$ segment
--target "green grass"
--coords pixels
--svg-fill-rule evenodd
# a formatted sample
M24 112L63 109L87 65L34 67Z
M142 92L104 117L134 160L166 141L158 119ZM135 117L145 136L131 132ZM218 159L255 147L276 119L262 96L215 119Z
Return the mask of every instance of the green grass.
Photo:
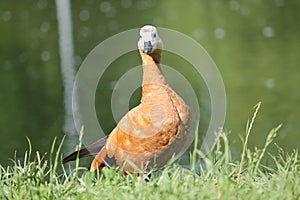
M90 173L88 169L79 167L78 160L72 174L66 172L72 169L61 164L61 151L62 142L59 144L54 140L49 156L42 156L37 152L33 157L29 144L29 149L25 154L23 163L15 159L13 166L7 167L0 166L0 199L281 199L300 199L300 164L297 150L289 154L279 147L276 155L267 154L267 148L273 141L281 125L271 130L266 139L265 145L261 148L250 149L247 145L249 137L254 136L251 132L252 127L260 106L257 104L250 119L247 124L245 134L242 138L243 150L240 159L233 158L226 132L221 132L217 143L207 157L197 160L200 154L196 145L191 157L191 169L184 168L175 163L167 166L159 172L147 174L141 176L133 175L122 176L121 172L116 173L112 168L99 173ZM262 158L269 159L269 167L262 163Z

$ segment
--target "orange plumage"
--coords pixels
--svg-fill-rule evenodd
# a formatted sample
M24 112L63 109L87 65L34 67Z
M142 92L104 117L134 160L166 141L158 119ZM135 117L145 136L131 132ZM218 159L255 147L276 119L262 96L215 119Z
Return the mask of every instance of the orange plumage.
M190 125L191 117L190 109L181 97L177 95L167 83L163 75L159 65L162 48L162 42L158 35L156 28L152 26L143 26L140 31L139 50L142 60L143 72L142 95L141 102L138 106L129 111L120 121L112 132L106 137L100 140L88 147L80 150L79 157L97 154L96 155L91 165L91 171L103 168L106 163L112 163L120 167L124 161L123 167L124 171L130 173L144 171L148 171L153 168L157 169L162 167L175 155L179 153L186 141ZM62 162L67 162L76 158L77 153L76 152L66 157Z

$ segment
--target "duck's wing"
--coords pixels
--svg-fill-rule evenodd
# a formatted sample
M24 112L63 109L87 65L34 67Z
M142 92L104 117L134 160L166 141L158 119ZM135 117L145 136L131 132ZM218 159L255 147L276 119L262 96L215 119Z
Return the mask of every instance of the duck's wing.
M79 158L91 156L94 156L98 154L105 144L107 140L107 136L104 137L92 144L86 147L72 153L64 158L62 162L65 163L69 162L70 161L76 160L77 156Z

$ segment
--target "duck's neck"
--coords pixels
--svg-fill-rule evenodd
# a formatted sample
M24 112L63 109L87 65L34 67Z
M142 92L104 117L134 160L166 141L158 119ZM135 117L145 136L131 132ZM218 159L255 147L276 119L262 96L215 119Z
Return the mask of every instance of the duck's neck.
M159 50L149 55L140 51L141 56L142 60L143 72L143 86L147 84L153 84L162 85L166 85L166 81L164 76L163 75L159 64L160 62L161 51Z

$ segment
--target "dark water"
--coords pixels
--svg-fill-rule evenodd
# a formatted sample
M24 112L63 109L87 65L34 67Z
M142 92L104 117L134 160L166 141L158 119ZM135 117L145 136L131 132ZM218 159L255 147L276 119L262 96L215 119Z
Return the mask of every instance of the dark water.
M231 130L232 147L238 152L240 148L238 134L244 134L246 121L253 106L258 102L262 101L262 107L255 123L250 141L251 146L261 146L269 130L279 124L283 125L275 142L288 150L299 147L300 93L298 88L300 84L300 25L300 1L275 0L227 1L208 0L196 1L158 1L153 0L139 1L126 0L105 2L89 0L87 1L72 1L72 13L76 69L80 66L82 61L94 47L107 38L119 32L149 24L173 29L188 35L200 43L209 53L216 63L222 75L226 89L227 99L227 112L225 129ZM63 90L59 56L56 11L54 1L40 0L22 2L0 1L0 141L0 162L6 165L16 150L19 157L28 147L26 137L30 138L34 151L38 149L41 153L49 152L53 138L57 136L60 140L65 133L62 128L64 119ZM105 78L97 88L96 105L98 118L105 132L111 131L115 124L110 108L111 83L132 67L139 64L138 52L134 52L114 62L105 73ZM199 95L203 129L209 117L209 97L204 86L195 87ZM168 64L187 76L191 76L192 72L181 67L187 63L175 59L171 53L165 53L163 58ZM131 99L132 106L136 104L140 95L138 90Z

